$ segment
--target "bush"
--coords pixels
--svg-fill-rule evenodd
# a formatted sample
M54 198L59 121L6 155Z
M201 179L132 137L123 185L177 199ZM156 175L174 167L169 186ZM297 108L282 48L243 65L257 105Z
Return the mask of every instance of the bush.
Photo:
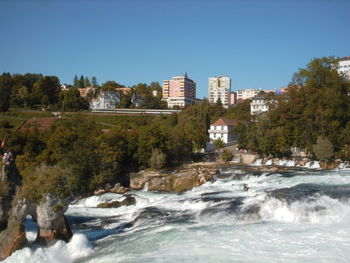
M156 170L160 169L164 167L166 163L166 154L162 153L159 149L154 149L153 148L152 153L150 160L150 164L151 168L156 169Z
M67 198L70 194L69 189L67 183L67 178L69 171L58 166L49 166L42 164L31 171L27 170L27 175L23 177L23 185L21 191L21 196L28 198L34 202L39 204L43 197L44 198L46 194L50 193L58 198Z
M219 138L215 140L214 141L213 143L216 148L216 149L220 149L224 147L224 142L220 139L222 138Z
M313 145L313 151L316 156L319 160L327 160L331 158L332 157L334 153L334 149L332 143L326 138L324 138L320 136L318 136L317 141L317 143Z
M230 151L226 150L225 149L221 155L221 159L225 162L228 162L232 160L233 156L233 155Z
M0 120L0 128L3 128L7 129L12 128L12 127L9 122L10 121L4 120Z

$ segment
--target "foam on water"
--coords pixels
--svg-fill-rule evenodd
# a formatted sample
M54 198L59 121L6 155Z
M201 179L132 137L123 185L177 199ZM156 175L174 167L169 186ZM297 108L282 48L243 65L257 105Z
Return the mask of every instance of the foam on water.
M123 195L107 194L86 198L70 206L66 214L72 217L97 217L95 229L87 224L76 230L72 240L68 243L60 242L49 248L31 249L27 248L16 252L4 262L95 262L247 262L347 262L350 255L350 193L347 197L350 181L350 176L343 176L339 171L283 171L272 173L248 173L236 168L222 170L223 177L204 184L182 194L168 193L154 193L146 191L132 191L128 193L136 198L136 205L107 209L95 208L98 203L124 199ZM335 192L334 188L344 192L338 195L326 194ZM310 187L311 194L298 195ZM243 184L248 184L249 191L243 191ZM93 240L94 249L91 244L87 239ZM296 191L292 197L287 195ZM316 165L310 163L310 168Z
M36 263L40 262L51 263L68 263L73 262L78 259L91 255L94 251L91 244L84 235L80 234L74 234L69 244L62 241L56 242L53 246L46 248L25 248L14 253L8 258L2 262L11 263Z

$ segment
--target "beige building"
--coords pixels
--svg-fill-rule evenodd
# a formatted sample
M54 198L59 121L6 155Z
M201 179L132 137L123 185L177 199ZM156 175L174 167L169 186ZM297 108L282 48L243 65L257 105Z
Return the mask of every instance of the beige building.
M261 90L262 89L242 89L237 91L237 102L244 101L242 100L250 99L258 95Z
M193 80L189 79L186 72L186 75L173 77L171 80L163 80L163 100L167 102L169 108L173 108L175 106L183 107L191 105L195 102L196 94L196 84Z
M210 103L215 103L220 99L221 102L224 107L228 108L228 107L231 103L230 97L231 89L231 80L229 77L225 76L220 76L216 77L211 77L209 78L208 89L208 99Z

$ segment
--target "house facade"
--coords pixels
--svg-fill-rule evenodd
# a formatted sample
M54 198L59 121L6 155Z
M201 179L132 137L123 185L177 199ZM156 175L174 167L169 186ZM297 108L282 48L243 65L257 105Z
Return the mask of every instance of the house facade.
M268 102L264 96L257 96L253 98L252 97L252 101L250 104L250 109L251 115L256 115L261 113L269 111Z
M220 139L225 143L223 144L228 144L235 143L237 139L237 135L234 133L233 128L238 125L238 121L236 120L229 119L225 118L220 118L212 124L210 125L210 129L208 130L210 141L210 142L214 142L215 140Z
M104 91L99 94L97 98L93 99L90 104L91 111L92 110L111 110L116 108L116 106L120 101L118 94L114 91Z
M344 57L340 59L339 58L338 66L338 70L339 74L344 74L350 81L350 56L346 56L348 57Z
M237 91L237 102L239 102L243 101L247 99L250 99L256 96L260 93L261 89L242 89Z

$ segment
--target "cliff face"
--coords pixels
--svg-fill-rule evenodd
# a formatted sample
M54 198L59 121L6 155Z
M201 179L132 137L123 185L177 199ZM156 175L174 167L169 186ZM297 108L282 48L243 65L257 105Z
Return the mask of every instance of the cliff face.
M6 229L9 213L11 209L11 203L15 194L16 190L21 184L21 178L15 165L13 161L1 162L2 157L0 160L0 190L0 231Z
M69 241L72 235L71 231L64 214L68 207L69 200L62 200L51 195L47 194L39 204L35 204L20 196L20 190L21 178L16 168L14 160L10 160L2 164L0 175L0 183L2 187L0 191L0 261L9 256L15 251L29 245L25 233L24 221L27 215L31 215L33 220L37 222L38 228L36 243L43 244L50 244L58 240Z

